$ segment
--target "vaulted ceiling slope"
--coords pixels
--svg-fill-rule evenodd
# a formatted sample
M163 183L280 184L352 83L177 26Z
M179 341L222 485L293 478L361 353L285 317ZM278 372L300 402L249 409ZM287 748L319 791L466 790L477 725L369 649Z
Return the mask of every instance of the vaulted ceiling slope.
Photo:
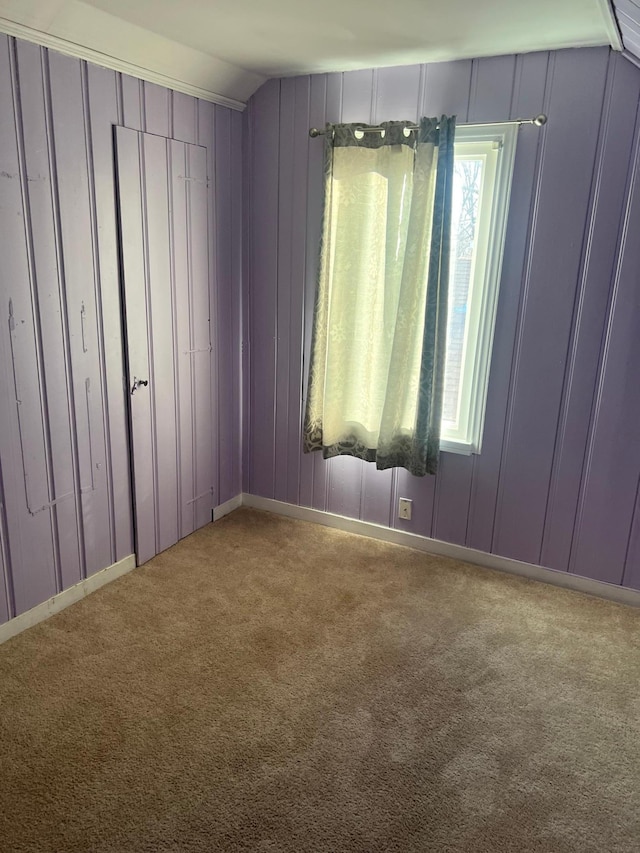
M0 30L206 99L240 108L267 77L396 65L554 49L609 44L618 49L622 47L609 0L448 0L326 0L322 4L308 0L171 0L0 0ZM629 5L639 11L635 0L615 0L625 16Z
M632 54L636 59L640 60L640 0L613 0L617 19L625 50Z

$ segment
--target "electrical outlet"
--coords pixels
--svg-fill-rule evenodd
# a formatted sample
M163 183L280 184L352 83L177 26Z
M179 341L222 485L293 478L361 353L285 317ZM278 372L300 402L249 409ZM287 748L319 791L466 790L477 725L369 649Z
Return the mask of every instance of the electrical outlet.
M412 500L405 498L399 498L398 518L406 520L410 520L412 516Z

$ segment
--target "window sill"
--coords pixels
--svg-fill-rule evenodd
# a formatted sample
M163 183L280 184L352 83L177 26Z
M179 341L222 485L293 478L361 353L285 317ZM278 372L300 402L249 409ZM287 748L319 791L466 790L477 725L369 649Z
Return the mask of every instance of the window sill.
M453 453L468 456L474 455L477 451L473 443L457 441L448 439L441 439L440 444L440 449L442 452Z

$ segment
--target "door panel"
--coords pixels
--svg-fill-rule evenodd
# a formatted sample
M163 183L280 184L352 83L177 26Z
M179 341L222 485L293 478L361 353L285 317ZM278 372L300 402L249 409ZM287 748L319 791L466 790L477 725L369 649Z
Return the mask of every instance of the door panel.
M180 181L185 182L187 248L188 252L189 284L188 288L190 333L187 347L180 354L187 362L191 380L191 406L193 493L190 502L183 503L183 526L198 529L211 519L212 472L212 434L211 355L209 297L206 285L209 276L208 263L208 252L200 249L208 246L207 210L206 148L172 141L173 159L182 165L181 152L186 156L181 174L189 177L186 181L182 179L180 173L173 175L180 191ZM180 230L177 220L174 229Z
M212 467L211 382L206 153L204 148L121 127L116 128L119 203L130 404L137 561L142 563L211 520L213 472Z

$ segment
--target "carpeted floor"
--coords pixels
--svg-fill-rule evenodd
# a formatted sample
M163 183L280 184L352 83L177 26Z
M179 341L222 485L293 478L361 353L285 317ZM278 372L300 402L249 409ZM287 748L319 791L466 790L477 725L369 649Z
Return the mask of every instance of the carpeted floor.
M414 851L636 853L640 848L640 611L322 527L243 509L191 536L150 563L0 647L0 848L3 853L125 853L177 851L349 852Z

